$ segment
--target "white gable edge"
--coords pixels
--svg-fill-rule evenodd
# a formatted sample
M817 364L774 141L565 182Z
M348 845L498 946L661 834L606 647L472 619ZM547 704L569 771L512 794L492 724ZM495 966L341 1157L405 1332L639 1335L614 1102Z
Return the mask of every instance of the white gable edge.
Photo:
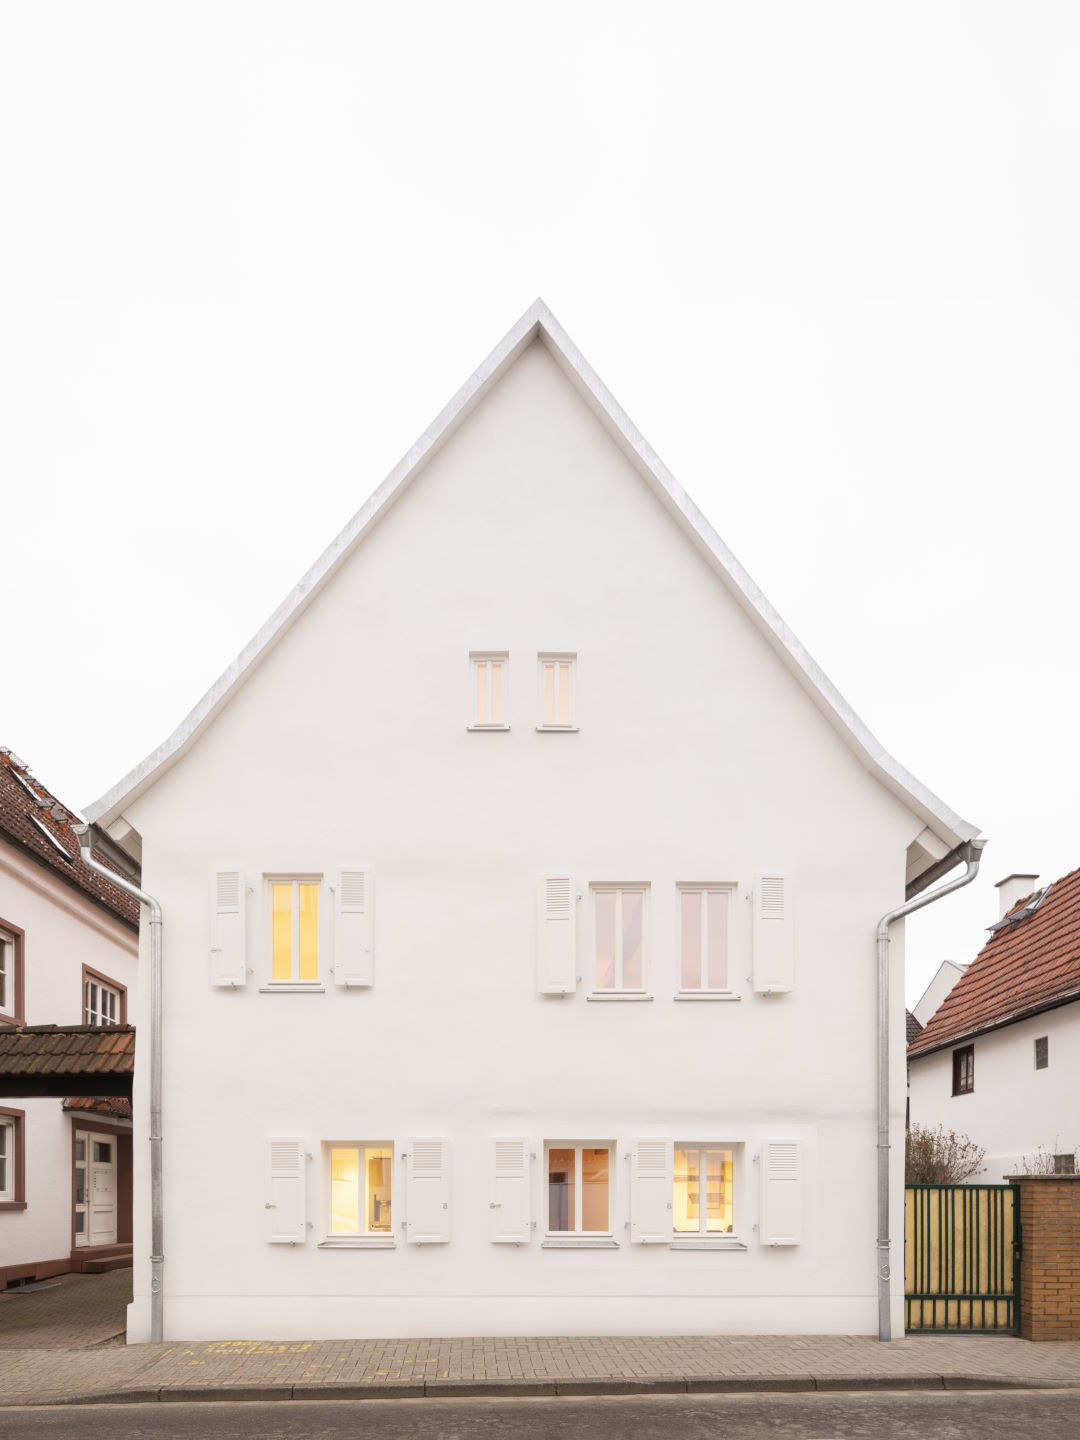
M270 648L288 629L370 529L529 344L540 338L627 457L631 460L831 724L869 770L951 847L979 835L979 830L957 814L897 762L875 738L770 603L605 386L541 298L536 300L469 378L173 733L120 781L84 810L88 821L108 825L188 749Z

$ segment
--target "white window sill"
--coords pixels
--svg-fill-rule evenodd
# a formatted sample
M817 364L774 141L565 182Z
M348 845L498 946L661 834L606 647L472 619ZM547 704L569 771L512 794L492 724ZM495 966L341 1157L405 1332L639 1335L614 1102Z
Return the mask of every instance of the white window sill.
M587 997L588 1002L652 1002L654 997L644 992L630 991L591 992Z
M701 1236L695 1237L691 1236L677 1237L671 1243L670 1248L674 1250L716 1250L745 1252L748 1246L732 1235L724 1235L715 1237Z
M318 1243L317 1249L391 1249L396 1248L396 1242L392 1237L375 1236L327 1237Z
M466 728L468 732L508 732L511 728L509 724L501 725L468 725Z
M580 727L576 725L537 725L535 729L537 733L578 733Z
M259 993L267 994L272 993L325 993L325 986L320 982L289 982L281 981L268 983L259 987Z
M618 1241L609 1236L585 1237L577 1237L569 1236L565 1238L546 1238L541 1243L541 1248L558 1249L620 1249Z
M677 991L674 997L675 1001L733 1001L737 1002L741 1000L741 995L728 991L713 991L707 990L687 991Z

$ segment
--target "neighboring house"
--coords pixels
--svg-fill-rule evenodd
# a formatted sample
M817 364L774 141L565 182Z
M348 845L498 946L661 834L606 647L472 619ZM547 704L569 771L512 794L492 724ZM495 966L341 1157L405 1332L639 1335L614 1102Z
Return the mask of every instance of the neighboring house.
M173 736L86 813L118 843L140 847L144 883L164 917L164 1333L167 1338L751 1331L873 1333L876 1327L877 923L978 834L882 751L627 419L546 308L538 301L502 342ZM146 1339L150 1322L149 1049L140 1043L136 1065L136 1271L128 1338ZM903 928L894 926L891 987L892 1207L902 1244L904 1087ZM902 1333L903 1264L894 1264L891 1318Z
M1071 1170L1080 1136L1080 876L1079 869L1040 889L1035 875L1011 876L999 883L1002 916L992 927L988 941L909 1048L911 1123L963 1133L986 1151L984 1171L971 1179L995 1182L1040 1152L1063 1170Z
M925 1026L964 973L964 967L950 960L944 959L911 1013L916 1021L920 1029ZM909 1043L914 1037L909 1034Z
M922 1026L911 1010L905 1011L906 1019L906 1041L908 1048L921 1031ZM907 1068L906 1105L905 1126L910 1129L910 1063Z
M7 749L0 749L0 1043L19 1026L122 1026L134 1001L138 958L138 905L84 864L71 825L73 816ZM0 1149L0 1287L122 1260L131 1250L131 1106L118 1098L31 1098L0 1083Z

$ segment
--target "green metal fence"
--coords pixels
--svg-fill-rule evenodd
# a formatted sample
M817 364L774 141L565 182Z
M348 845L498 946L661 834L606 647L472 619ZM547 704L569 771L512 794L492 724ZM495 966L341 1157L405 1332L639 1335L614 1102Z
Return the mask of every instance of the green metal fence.
M910 1185L905 1187L905 1326L908 1331L1016 1332L1018 1322L1019 1260L1019 1216L1014 1207L1014 1191L1010 1185Z

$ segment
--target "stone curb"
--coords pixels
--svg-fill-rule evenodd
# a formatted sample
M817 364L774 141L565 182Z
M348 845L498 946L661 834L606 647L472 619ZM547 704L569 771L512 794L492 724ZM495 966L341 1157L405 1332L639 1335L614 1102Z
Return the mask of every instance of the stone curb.
M6 1401L0 1411L6 1408L151 1403L196 1403L453 1398L523 1398L689 1394L824 1393L984 1390L1078 1390L1080 1380L921 1374L888 1376L713 1376L638 1378L491 1379L369 1383L339 1382L254 1385L224 1383L219 1386L191 1386L133 1387L43 1399Z

